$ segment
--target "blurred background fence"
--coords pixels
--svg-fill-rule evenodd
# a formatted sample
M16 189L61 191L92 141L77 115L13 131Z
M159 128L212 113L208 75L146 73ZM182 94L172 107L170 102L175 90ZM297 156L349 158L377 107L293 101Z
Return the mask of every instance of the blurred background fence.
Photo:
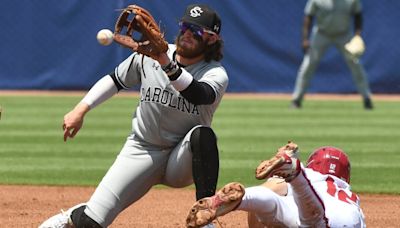
M109 0L1 0L0 26L3 31L0 40L0 89L76 90L87 90L97 80L114 69L116 65L129 55L130 51L115 44L105 47L98 44L95 37L99 29L106 28L113 30L114 23L119 14L118 10L130 4L137 4L148 9L161 24L161 28L166 31L166 39L172 43L178 30L177 24L187 5L194 2L183 0L139 0L133 1ZM225 56L223 63L230 76L229 92L264 92L287 93L292 92L298 68L302 60L303 54L301 50L301 30L305 0L212 0L196 2L207 3L218 11L222 19L222 36L225 42ZM400 20L400 0L363 0L364 14L364 36L367 47L366 53L362 59L367 72L373 93L400 93L400 48L399 44L400 30L398 24ZM324 57L313 80L309 91L319 93L356 93L350 73L343 59L335 49L331 48Z

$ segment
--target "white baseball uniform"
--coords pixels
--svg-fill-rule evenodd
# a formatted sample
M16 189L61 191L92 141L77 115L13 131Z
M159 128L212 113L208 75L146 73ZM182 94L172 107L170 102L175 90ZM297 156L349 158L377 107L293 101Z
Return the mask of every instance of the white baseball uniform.
M305 15L315 17L316 20L313 27L310 39L310 46L299 69L292 98L293 100L300 101L302 100L311 79L321 59L328 48L333 45L337 48L344 58L351 72L358 91L365 99L370 98L370 91L366 73L359 59L352 56L349 52L345 50L345 44L349 42L353 36L351 24L354 14L361 13L362 8L360 0L308 0L305 9Z
M335 176L329 175L325 175L308 168L302 168L302 172L295 179L290 182L287 196L281 196L266 187L258 186L246 188L242 201L237 210L243 210L253 212L259 221L268 226L301 227L366 227L363 213L360 207L358 196L351 192L349 184Z
M190 74L195 80L206 83L212 87L216 96L215 102L209 105L195 105L187 101L174 86L168 78L157 61L137 53L133 53L115 69L114 73L118 84L126 90L140 83L140 100L132 121L132 131L120 153L88 202L85 213L103 227L109 226L120 212L143 196L153 185L162 184L173 187L184 187L193 183L192 176L192 155L190 145L190 137L193 130L200 126L211 126L213 115L219 104L228 84L228 77L226 72L219 62L213 61L207 63L203 61L183 68L182 74ZM168 56L174 60L175 45L169 45ZM91 89L95 90L96 85Z

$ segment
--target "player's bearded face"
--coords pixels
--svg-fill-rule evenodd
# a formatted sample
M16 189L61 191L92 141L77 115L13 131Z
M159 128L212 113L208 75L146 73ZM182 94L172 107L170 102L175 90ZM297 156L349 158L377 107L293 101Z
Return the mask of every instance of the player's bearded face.
M187 35L181 33L177 38L175 43L176 43L177 48L176 50L177 54L183 57L188 58L193 58L202 55L205 51L207 47L207 45L208 39L203 39L202 37L193 35L189 36L185 36Z

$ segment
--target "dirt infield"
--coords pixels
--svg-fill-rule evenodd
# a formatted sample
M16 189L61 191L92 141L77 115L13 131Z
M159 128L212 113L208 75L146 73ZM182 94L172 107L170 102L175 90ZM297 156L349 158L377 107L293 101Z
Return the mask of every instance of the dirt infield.
M0 208L0 227L37 227L42 221L56 213L58 213L62 208L66 209L71 206L88 200L95 188L89 187L59 187L37 186L14 186L0 185L0 197L1 201ZM110 227L141 227L155 228L184 227L184 221L190 207L194 201L194 191L190 189L153 189L149 193L136 203L123 212L114 222ZM400 196L380 195L360 195L362 208L366 217L367 227L399 227L400 221ZM245 212L236 211L220 218L219 221L223 227L247 227Z

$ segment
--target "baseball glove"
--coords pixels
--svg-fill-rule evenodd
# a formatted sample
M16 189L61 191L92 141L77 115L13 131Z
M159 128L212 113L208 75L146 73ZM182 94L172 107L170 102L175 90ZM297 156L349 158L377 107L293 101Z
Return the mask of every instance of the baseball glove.
M352 55L357 58L363 55L365 51L365 45L363 40L361 36L357 35L356 35L346 44L345 45L345 49Z
M123 9L115 25L114 38L115 41L123 46L150 57L155 57L162 53L165 53L168 49L168 44L164 38L164 34L161 32L159 27L150 13L145 9L139 6L135 5L130 5L124 9ZM125 34L122 33L126 26ZM134 38L139 37L141 38Z

